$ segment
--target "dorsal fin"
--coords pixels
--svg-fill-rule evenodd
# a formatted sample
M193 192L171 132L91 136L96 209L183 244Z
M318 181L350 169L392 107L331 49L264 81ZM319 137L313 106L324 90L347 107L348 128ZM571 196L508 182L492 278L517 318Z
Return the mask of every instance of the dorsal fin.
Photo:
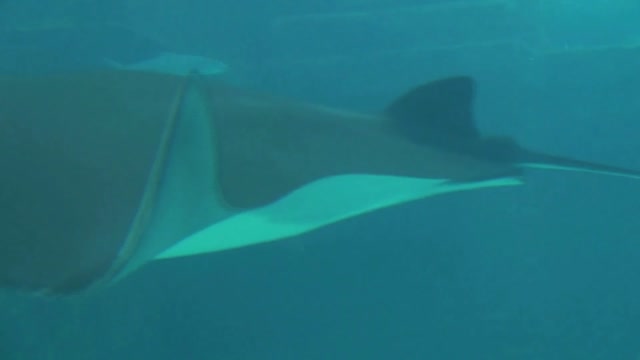
M474 95L474 82L472 78L463 76L448 78L425 84L414 89L399 98L386 109L386 114L389 119L389 124L392 129L418 143L424 143L447 146L453 143L457 144L477 141L480 136L473 120L472 111L472 106Z

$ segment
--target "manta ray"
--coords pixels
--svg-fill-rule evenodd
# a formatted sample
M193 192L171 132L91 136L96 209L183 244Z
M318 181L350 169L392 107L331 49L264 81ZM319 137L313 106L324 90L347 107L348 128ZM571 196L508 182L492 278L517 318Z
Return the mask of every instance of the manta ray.
M421 85L398 98L380 113L364 114L285 99L241 89L194 75L187 76L142 72L109 70L100 72L24 78L0 78L0 284L2 288L38 294L71 294L116 282L150 261L219 251L292 237L379 209L449 192L522 184L525 168L547 168L590 172L640 179L640 172L531 151L509 138L483 136L473 122L474 80L464 76L443 79Z

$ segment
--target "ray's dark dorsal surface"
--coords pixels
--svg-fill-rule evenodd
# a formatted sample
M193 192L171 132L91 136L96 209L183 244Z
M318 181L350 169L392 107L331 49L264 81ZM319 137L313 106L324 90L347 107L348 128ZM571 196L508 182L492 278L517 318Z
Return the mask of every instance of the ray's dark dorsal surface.
M381 114L362 114L253 93L201 78L117 70L101 72L33 78L0 78L0 163L4 172L0 180L0 287L35 293L65 294L112 283L152 260L214 252L291 237L382 208L443 193L520 184L524 167L572 170L640 178L639 172L528 151L509 138L483 137L474 125L472 111L474 88L472 78L458 77L427 83L398 98Z

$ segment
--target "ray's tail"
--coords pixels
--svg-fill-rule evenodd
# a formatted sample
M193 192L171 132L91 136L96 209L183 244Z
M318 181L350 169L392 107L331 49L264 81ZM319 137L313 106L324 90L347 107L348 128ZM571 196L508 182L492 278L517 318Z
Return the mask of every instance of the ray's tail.
M559 170L582 172L622 177L636 179L640 180L640 171L602 164L572 159L570 158L544 154L524 150L519 155L519 165L526 168L548 169Z

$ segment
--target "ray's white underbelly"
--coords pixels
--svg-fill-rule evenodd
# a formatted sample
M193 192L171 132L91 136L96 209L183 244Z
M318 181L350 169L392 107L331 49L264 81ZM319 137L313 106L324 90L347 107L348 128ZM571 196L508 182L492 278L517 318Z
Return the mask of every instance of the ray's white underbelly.
M515 178L500 178L478 182L456 183L440 179L427 179L372 175L343 175L320 179L294 191L287 196L269 205L249 211L237 213L190 236L158 255L158 259L186 256L219 251L283 239L304 233L349 218L390 206L444 193L490 187L520 185L521 181Z

